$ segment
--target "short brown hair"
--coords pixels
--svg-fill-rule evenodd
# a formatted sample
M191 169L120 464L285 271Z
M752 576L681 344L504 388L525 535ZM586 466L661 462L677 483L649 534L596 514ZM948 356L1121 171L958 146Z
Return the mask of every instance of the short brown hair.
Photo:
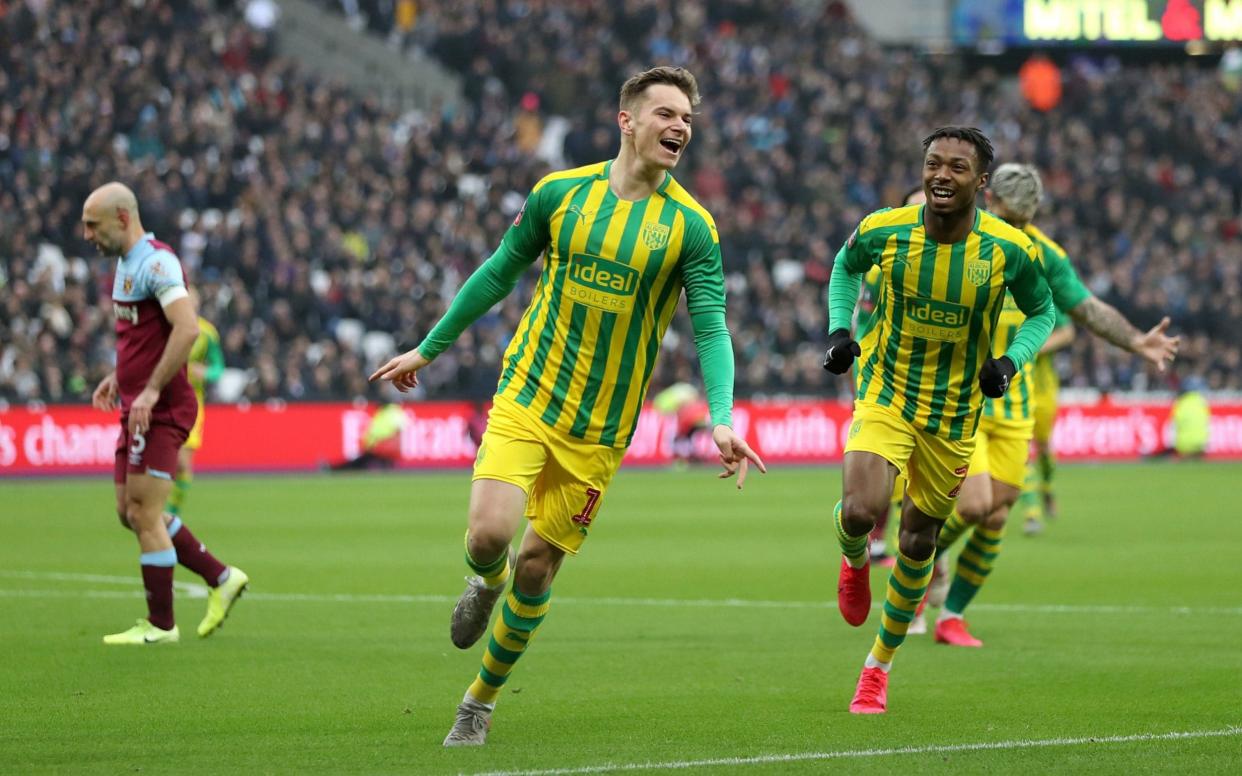
M620 108L628 111L649 86L660 84L666 84L674 86L681 90L689 100L692 108L700 104L700 95L696 78L691 72L684 68L667 66L657 66L630 77L622 86L620 92Z

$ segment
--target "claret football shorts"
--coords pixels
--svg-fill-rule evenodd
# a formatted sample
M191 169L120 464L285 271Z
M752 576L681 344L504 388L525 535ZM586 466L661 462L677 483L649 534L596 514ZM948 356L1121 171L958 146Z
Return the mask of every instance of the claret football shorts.
M187 437L187 430L183 427L166 422L152 421L146 433L131 434L128 427L128 416L122 416L115 456L114 483L121 484L125 482L128 474L148 474L155 477L171 480L175 476L179 451Z

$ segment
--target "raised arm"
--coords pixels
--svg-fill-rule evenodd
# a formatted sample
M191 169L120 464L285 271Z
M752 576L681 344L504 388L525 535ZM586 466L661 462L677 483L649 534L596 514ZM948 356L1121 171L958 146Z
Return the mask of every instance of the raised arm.
M1142 357L1163 373L1176 356L1180 346L1180 336L1169 337L1166 333L1171 321L1166 315L1157 325L1145 333L1137 329L1114 307L1095 296L1091 296L1069 311L1070 316L1081 325L1112 344Z
M1145 333L1133 326L1116 308L1091 294L1081 281L1068 258L1058 246L1045 244L1045 272L1057 307L1067 311L1075 322L1114 345L1144 358L1162 372L1176 356L1180 343L1180 337L1170 337L1165 333L1171 321L1166 317L1155 327Z

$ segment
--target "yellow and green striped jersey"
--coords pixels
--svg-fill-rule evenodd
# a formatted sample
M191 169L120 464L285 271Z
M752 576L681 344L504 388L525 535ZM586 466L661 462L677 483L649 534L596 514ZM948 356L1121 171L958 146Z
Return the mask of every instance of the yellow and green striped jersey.
M1060 382L1055 363L1055 357L1053 353L1041 353L1036 360L1032 377L1033 381L1033 389L1036 396L1055 394L1060 390Z
M856 339L865 346L868 337L875 328L876 321L875 310L880 294L882 276L880 267L874 266L864 275L858 306L855 313L854 331Z
M617 198L609 187L610 161L550 174L535 186L521 214L506 234L502 248L531 262L543 253L544 265L531 301L505 353L497 393L535 412L545 423L573 437L607 446L626 447L632 438L662 339L684 288L690 313L724 314L725 294L719 242L713 218L669 175L652 195L636 202Z
M203 364L205 368L203 376L197 379L191 370L188 376L199 403L203 404L206 383L216 382L224 368L224 362L218 330L206 319L199 317L198 322L199 333L191 348L187 363L191 364L196 363Z
M1022 230L1032 241L1035 247L1039 265L1050 289L1057 312L1057 326L1065 325L1067 313L1090 296L1090 291L1083 285L1063 248L1033 225L1028 225ZM1035 374L1040 361L1051 367L1050 360L1042 356L1025 365L1015 374L1005 395L997 399L985 399L984 415L998 419L1034 423ZM1010 294L1007 294L993 344L993 356L999 357L1016 336L1017 329L1026 318Z
M845 270L857 276L878 265L882 275L875 312L874 348L864 356L857 383L856 400L893 408L916 427L951 440L969 438L976 432L983 396L977 385L977 373L991 351L1002 311L1006 287L1011 288L1021 307L1033 313L1048 310L1048 289L1038 268L1035 247L1027 236L988 212L978 209L972 230L963 241L943 245L928 238L923 223L924 205L913 205L874 213L863 220L844 250Z

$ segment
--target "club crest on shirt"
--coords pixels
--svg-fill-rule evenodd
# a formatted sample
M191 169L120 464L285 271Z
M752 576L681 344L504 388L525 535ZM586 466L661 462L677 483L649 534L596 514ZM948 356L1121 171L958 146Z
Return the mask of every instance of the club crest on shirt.
M123 293L127 294L131 294L133 290L133 278L129 276L124 277L122 285Z
M981 287L986 285L990 282L991 274L991 266L990 262L979 259L970 259L966 265L965 272L967 279L977 287Z
M666 245L668 245L668 237L669 229L664 224L650 223L643 224L643 229L639 234L643 239L643 245L647 245L647 250L654 251L658 251Z

